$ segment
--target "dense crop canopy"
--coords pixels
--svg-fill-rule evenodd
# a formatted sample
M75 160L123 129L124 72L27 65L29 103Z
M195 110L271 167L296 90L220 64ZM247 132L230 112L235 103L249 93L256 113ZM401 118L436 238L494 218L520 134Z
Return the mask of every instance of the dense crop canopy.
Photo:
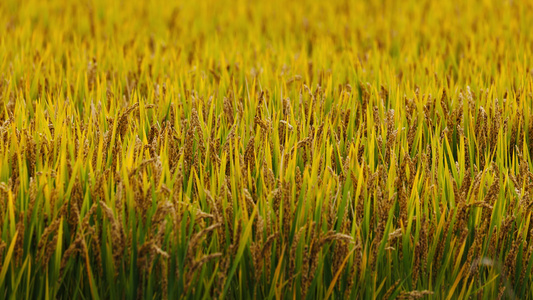
M0 0L0 299L169 299L248 298L325 299L510 298L533 299L533 220L533 94L533 1L377 1L238 1Z

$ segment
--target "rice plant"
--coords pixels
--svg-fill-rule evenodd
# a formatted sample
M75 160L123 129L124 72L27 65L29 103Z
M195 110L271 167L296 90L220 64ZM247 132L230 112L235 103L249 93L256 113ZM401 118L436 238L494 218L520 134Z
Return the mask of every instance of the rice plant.
M533 62L530 55L533 42L533 2L528 1L363 1L235 1L1 0L0 5L0 299L497 299L533 299L533 220Z

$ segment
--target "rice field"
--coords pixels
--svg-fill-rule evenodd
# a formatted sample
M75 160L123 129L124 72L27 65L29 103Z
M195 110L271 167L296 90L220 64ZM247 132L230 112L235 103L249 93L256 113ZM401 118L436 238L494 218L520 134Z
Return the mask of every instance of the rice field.
M416 0L320 1L306 0L234 1L4 0L0 1L0 299L533 299L533 60L533 1L444 1Z

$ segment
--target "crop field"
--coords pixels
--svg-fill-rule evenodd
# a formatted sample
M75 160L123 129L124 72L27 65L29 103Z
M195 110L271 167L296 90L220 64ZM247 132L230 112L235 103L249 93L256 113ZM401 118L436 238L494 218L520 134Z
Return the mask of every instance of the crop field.
M306 0L232 1L0 0L0 299L533 299L533 1L443 1L417 0L320 1Z

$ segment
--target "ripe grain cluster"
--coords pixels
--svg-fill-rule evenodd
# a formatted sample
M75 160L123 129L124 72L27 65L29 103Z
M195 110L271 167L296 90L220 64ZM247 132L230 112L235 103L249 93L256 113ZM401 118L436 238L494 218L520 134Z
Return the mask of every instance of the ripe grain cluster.
M251 299L458 299L533 298L533 155L533 3L529 1L432 1L428 0L310 1L237 1L1 0L0 5L0 299Z

